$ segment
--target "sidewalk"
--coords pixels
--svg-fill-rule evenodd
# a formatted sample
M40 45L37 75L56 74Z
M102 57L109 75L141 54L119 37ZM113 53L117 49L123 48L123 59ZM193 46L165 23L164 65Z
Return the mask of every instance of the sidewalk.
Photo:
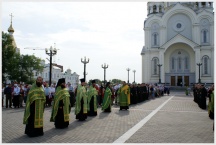
M2 108L2 142L5 143L112 143L118 140L119 138L124 137L126 143L214 143L214 133L212 129L213 120L209 119L207 111L199 108L197 104L193 102L193 96L184 96L184 92L171 92L170 96L165 96L151 100L146 101L135 105L131 105L129 111L119 111L119 107L115 105L112 108L112 113L107 113L101 112L101 108L98 108L98 115L95 117L88 117L86 121L80 122L75 119L74 110L74 106L70 115L70 124L68 128L63 130L55 129L54 123L49 122L51 111L51 107L45 109L44 116L44 136L33 138L29 138L24 134L25 126L22 122L23 120L24 108L14 109L10 109ZM139 127L132 135L130 130L139 125ZM124 134L128 134L130 135L125 138ZM142 127L139 122L144 123ZM157 108L161 106L161 108Z

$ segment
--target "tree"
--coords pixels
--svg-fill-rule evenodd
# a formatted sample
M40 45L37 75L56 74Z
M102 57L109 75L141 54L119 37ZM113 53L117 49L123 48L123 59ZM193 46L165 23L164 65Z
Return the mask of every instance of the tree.
M112 82L115 84L120 84L122 81L123 80L117 79L112 79Z
M41 72L43 71L43 67L41 63L42 60L41 59L36 57L33 55L21 55L18 53L16 53L16 49L12 44L12 40L9 34L2 32L2 78L3 82L6 82L7 79L12 80L12 81L32 83L33 82L32 77L33 79L33 70L37 72Z
M41 65L41 62L42 60L38 58L33 55L21 55L20 58L20 73L21 81L24 82L33 83L34 80L32 80L34 73L33 75L33 70L37 72L38 73L43 71L43 65Z
M6 33L2 32L2 81L5 82L8 77L8 72L9 72L11 67L9 66L14 64L10 64L14 62L13 61L11 63L11 59L12 61L14 56L15 55L15 51L16 51L14 46L12 44L12 39L10 35Z

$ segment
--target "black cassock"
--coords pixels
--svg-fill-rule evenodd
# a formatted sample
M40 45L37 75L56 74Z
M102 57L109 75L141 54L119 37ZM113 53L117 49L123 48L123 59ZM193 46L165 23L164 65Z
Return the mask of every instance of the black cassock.
M35 112L35 100L30 106L30 115L28 119L28 124L26 124L25 133L26 134L30 137L44 136L42 135L44 135L43 128L44 127L38 128L34 128L34 124Z
M94 96L92 96L90 102L90 111L88 111L88 116L97 116L97 110L95 113L94 108L94 98L95 100Z
M79 121L85 121L83 120L87 119L87 114L84 114L83 111L83 106L84 102L82 97L81 102L81 108L80 112L76 115L76 119L79 119Z
M56 128L60 129L67 128L69 124L69 121L66 121L65 123L64 119L63 106L64 106L63 101L64 100L60 100L59 102L59 106L57 114L55 118L55 123L54 123ZM60 108L61 106L61 110ZM70 110L70 107L69 108Z

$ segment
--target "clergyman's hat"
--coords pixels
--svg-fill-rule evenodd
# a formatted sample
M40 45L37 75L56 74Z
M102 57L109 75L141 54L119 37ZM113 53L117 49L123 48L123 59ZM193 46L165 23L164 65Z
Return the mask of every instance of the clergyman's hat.
M81 81L81 83L85 82L85 79L83 78L79 80Z
M57 87L61 85L63 83L65 83L65 78L62 78L58 80Z
M97 82L94 80L92 80L92 84L95 83Z

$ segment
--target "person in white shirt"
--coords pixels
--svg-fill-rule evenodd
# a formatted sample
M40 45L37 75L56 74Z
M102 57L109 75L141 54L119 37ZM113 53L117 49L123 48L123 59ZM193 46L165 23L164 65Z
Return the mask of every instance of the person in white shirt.
M50 107L51 105L51 97L50 99L51 94L51 90L48 84L46 84L46 88L45 86L44 90L46 98L46 102L45 105L46 106Z
M14 108L18 107L19 109L19 101L20 91L20 87L19 89L18 84L14 84L13 97L13 104Z
M54 101L55 88L56 87L52 84L50 88L51 93L50 97L51 103L53 99Z

